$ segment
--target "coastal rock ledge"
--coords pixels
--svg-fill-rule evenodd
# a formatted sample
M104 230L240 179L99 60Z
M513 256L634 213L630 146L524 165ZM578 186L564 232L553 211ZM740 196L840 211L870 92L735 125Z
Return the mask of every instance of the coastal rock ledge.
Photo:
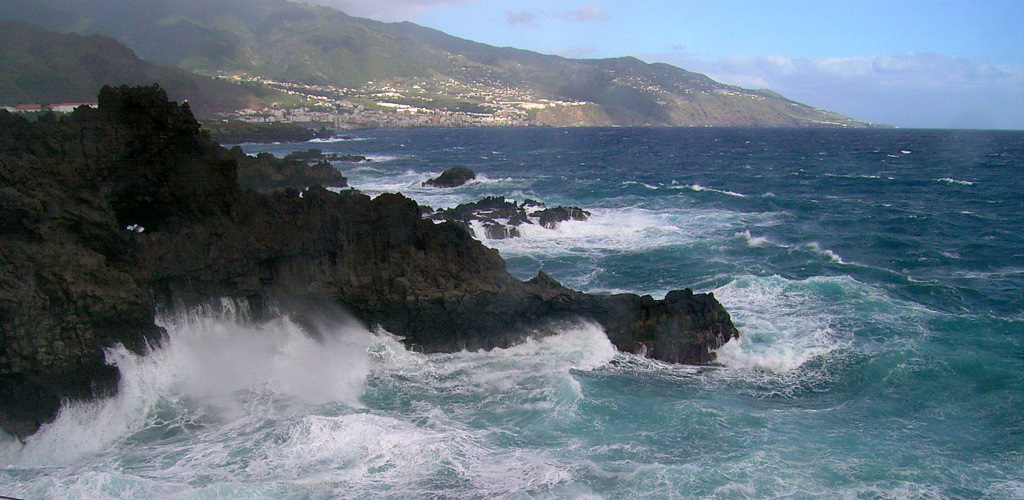
M371 327L378 325L404 338L409 347L432 353L504 347L549 331L557 322L587 320L599 323L617 348L671 362L702 363L714 360L714 348L739 335L725 310L712 295L675 290L661 300L629 294L598 296L569 290L544 273L524 282L510 275L498 253L475 240L459 224L423 220L421 206L399 194L383 194L373 199L354 190L330 191L318 185L261 193L240 187L252 176L266 171L272 159L248 160L208 139L186 105L168 102L162 88L103 88L97 109L83 108L58 119L50 114L34 122L0 111L0 428L19 436L29 435L55 416L62 400L97 397L117 390L118 370L104 362L104 349L119 343L140 354L167 335L155 322L156 311L190 307L227 297L246 302L265 319L295 303L323 314L339 308Z

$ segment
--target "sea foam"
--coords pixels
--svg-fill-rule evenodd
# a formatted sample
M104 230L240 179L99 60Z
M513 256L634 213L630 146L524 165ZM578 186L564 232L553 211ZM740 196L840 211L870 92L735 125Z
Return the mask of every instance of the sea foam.
M819 281L840 280L835 286L845 287L854 285L840 278L814 278L803 281L792 281L777 277L746 277L715 290L715 295L729 310L742 336L727 343L717 350L719 362L731 368L764 371L776 374L785 374L799 368L812 359L827 354L848 344L850 339L833 329L831 313L820 308L820 301L815 300Z
M727 190L722 190L710 188L704 186L696 183L687 186L678 188L676 189L688 189L695 192L708 192L722 194L734 197L745 198L747 195Z
M638 208L590 209L592 216L588 221L563 221L553 230L534 225L522 225L518 228L523 237L501 240L485 240L486 245L499 249L503 255L558 256L596 254L611 252L642 252L646 250L673 245L687 245L729 230L742 223L743 215L728 211L708 209L662 212Z
M742 238L747 242L747 246L751 248L759 248L763 247L774 246L774 245L771 241L764 237L756 237L752 236L749 229L742 232L736 233L736 236Z
M22 444L5 443L0 454L3 463L24 466L43 466L73 463L149 427L184 428L234 418L244 412L252 394L267 393L299 405L307 405L334 402L356 407L369 369L367 350L373 336L356 325L344 324L320 332L323 338L315 339L285 317L262 325L251 325L228 318L237 312L229 307L218 317L197 311L162 320L169 336L162 345L154 346L148 354L138 355L118 345L105 351L107 362L117 367L121 375L117 395L99 400L65 403L55 420L45 425Z
M812 242L804 246L809 250L824 257L836 264L846 264L846 262L837 254L832 250L824 248L817 242Z
M972 186L976 183L969 181L959 180L947 177L947 178L936 179L937 182L941 182L949 184L953 184L967 186Z

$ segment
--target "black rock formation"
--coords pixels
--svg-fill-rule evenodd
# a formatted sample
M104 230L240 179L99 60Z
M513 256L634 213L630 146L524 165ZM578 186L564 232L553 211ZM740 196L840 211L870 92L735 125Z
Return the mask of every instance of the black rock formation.
M298 160L303 161L309 164L334 161L346 162L350 163L371 162L372 160L362 155L357 155L330 153L324 153L321 149L312 148L304 151L295 151L285 156L284 160Z
M55 416L62 400L92 397L115 391L118 373L104 362L104 349L119 343L137 353L162 340L163 332L154 322L155 308L171 309L226 296L249 302L253 309L266 312L296 296L341 306L361 321L406 337L406 343L429 352L509 346L528 335L543 334L554 321L592 320L602 325L616 347L672 362L701 363L715 359L712 350L738 334L725 310L710 294L675 291L662 300L632 295L596 296L569 290L542 273L526 283L510 276L497 252L482 245L457 223L424 220L421 206L399 194L384 194L374 199L354 191L331 192L319 185L260 193L239 187L246 162L274 163L270 158L247 159L208 140L185 104L170 103L159 86L102 89L98 109L83 108L59 120L51 116L33 123L0 110L0 324L0 428L24 437Z
M430 179L422 183L423 186L427 186L441 188L451 188L461 186L471 180L475 179L476 175L473 171L465 167L457 166L444 171L441 175L436 178Z
M530 199L518 204L503 197L487 197L477 202L458 205L454 208L441 210L431 213L430 218L437 221L452 221L460 224L472 233L471 222L477 221L482 223L485 232L484 237L488 239L501 239L517 237L521 235L517 228L524 224L537 224L548 229L555 229L559 223L571 220L584 221L588 220L592 214L578 207L563 207L547 208L543 203Z
M279 159L269 153L259 153L254 157L246 155L238 145L229 150L229 157L238 164L238 182L241 187L261 191L271 191L286 188L301 189L313 184L318 184L328 187L342 188L347 186L347 179L325 159L318 159L311 165L305 158L288 155L283 159Z
M542 226L549 229L555 229L559 223L571 220L582 221L589 220L591 214L588 212L577 207L567 207L559 206L554 208L541 210L532 214L538 218L538 223Z

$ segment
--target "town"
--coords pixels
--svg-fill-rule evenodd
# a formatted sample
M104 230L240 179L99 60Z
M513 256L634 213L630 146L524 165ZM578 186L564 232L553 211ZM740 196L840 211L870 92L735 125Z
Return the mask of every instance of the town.
M539 110L592 105L586 102L561 101L536 97L508 87L464 84L452 79L435 82L421 81L397 83L368 83L359 88L347 88L328 85L310 85L282 82L264 78L233 75L219 75L224 79L240 83L260 85L287 94L295 99L287 105L280 103L265 109L246 109L221 114L220 119L250 122L286 122L329 126L337 130L351 130L373 128L534 126L546 124L536 118Z
M601 105L585 101L567 101L544 97L483 78L471 83L464 83L451 78L432 80L398 79L386 82L369 82L356 88L286 82L263 77L223 73L214 77L233 83L276 91L276 97L266 100L268 105L222 112L205 118L204 122L243 122L256 124L279 123L299 125L317 130L325 128L338 132L365 129L439 127L504 127L559 126L593 124L586 115L602 117ZM43 111L66 113L81 105L95 107L96 103L25 104L2 108L15 113L37 113ZM765 100L765 96L733 88L716 87L696 89L681 87L673 90L680 94L710 94L747 97L756 100ZM616 83L656 95L672 95L668 91L642 77L616 77ZM667 105L666 100L658 99L656 104ZM819 121L824 124L837 124L830 121Z

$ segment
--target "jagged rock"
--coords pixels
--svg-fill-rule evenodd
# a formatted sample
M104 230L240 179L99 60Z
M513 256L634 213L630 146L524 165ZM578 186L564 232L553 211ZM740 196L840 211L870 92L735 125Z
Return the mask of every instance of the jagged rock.
M503 197L497 196L493 197L486 197L477 202L457 205L455 208L436 211L431 218L439 221L443 220L469 222L474 221L492 221L498 219L507 219L520 218L525 220L526 214L524 210L513 202Z
M489 239L505 239L519 237L521 232L515 227L510 227L496 222L484 223L485 237Z
M588 212L577 207L567 207L559 206L554 208L541 210L530 215L538 218L538 223L542 226L549 229L555 229L559 223L571 220L582 221L589 220L591 214Z
M271 191L286 188L303 189L314 184L338 188L347 187L347 179L327 161L319 160L310 166L303 158L287 157L280 159L269 153L260 153L254 157L245 155L239 146L235 146L229 152L230 159L237 163L237 171L238 183L241 187L258 191Z
M471 180L475 179L476 175L473 171L465 167L457 166L445 171L438 177L426 181L421 185L426 186L442 188L449 188L461 186Z
M474 240L460 223L424 220L422 207L400 194L384 194L373 199L355 191L332 192L319 185L259 193L239 187L240 164L250 161L215 144L201 133L187 106L167 102L162 89L155 87L103 89L98 110L83 108L62 119L31 123L0 110L0 268L0 427L23 437L54 416L61 401L107 393L115 389L118 373L103 362L103 349L119 343L138 353L161 339L162 330L154 324L154 308L171 309L226 296L243 300L265 315L294 296L339 305L367 325L380 325L426 352L503 347L519 342L556 321L584 319L600 323L618 348L676 362L699 363L715 359L711 349L738 335L725 310L710 294L675 291L661 301L634 295L595 296L569 290L543 273L526 283L511 276L497 252ZM504 206L492 199L493 211Z
M0 377L0 427L21 436L31 432L54 415L61 401L107 393L117 386L118 371L105 363L103 348L119 343L139 353L162 335L155 323L152 296L137 276L141 268L133 233L124 229L130 224L163 229L182 217L217 211L221 206L220 189L235 190L234 168L225 168L211 144L204 142L187 106L169 103L162 91L141 91L123 95L110 88L100 93L100 110L80 108L70 118L32 123L0 111L0 220L4 221L0 243Z
M434 212L429 216L434 220L443 220L459 222L469 229L471 222L476 221L483 223L485 231L485 237L489 239L501 239L521 236L520 232L515 228L524 224L538 224L548 229L555 229L560 222L572 220L584 221L589 220L591 214L578 207L563 207L547 208L543 203L530 199L518 204L503 197L485 197L476 203L461 204L454 208Z
M322 150L314 148L311 148L305 151L295 151L288 154L283 158L286 160L297 160L307 162L313 162L320 161L324 156Z
M350 154L341 155L334 153L323 153L321 149L311 148L305 151L297 151L290 153L283 158L287 161L292 160L297 160L305 162L308 164L335 161L347 162L351 163L368 162L373 161L362 155L348 155Z
M339 161L353 163L368 162L372 162L373 160L365 156L361 155L341 155L333 154L327 156L326 159L332 161Z

